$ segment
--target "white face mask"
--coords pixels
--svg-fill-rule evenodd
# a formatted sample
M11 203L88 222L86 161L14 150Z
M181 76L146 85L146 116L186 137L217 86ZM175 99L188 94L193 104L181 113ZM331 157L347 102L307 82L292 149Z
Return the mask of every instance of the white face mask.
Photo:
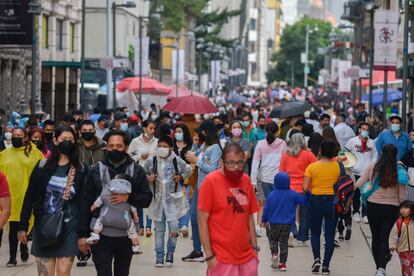
M12 133L8 132L7 131L4 135L5 140L10 141L12 137Z
M170 152L168 148L159 147L158 149L157 147L157 155L161 158L167 158L169 156Z

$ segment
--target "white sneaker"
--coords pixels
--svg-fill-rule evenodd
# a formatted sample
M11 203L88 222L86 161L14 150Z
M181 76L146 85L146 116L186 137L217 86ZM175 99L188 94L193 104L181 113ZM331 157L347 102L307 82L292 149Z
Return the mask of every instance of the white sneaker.
M365 224L368 224L369 222L367 216L365 216L362 218L362 222Z
M293 248L294 246L293 240L294 240L292 233L289 237L288 242L288 247Z
M301 241L295 240L293 244L295 248L296 247L308 247L308 243L305 241Z
M256 233L257 237L262 237L263 235L263 230L260 226L256 226Z
M355 213L353 216L353 220L358 223L361 222L361 218L360 213Z
M143 252L140 245L134 245L133 244L132 249L133 254L142 254Z
M386 272L383 268L379 268L376 272L375 276L386 276Z
M100 235L93 232L89 235L91 236L85 241L89 244L94 244L98 241L100 240Z

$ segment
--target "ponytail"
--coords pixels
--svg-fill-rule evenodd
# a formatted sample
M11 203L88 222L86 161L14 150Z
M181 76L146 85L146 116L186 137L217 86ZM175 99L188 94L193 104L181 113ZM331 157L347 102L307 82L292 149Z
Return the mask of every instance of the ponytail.
M265 128L267 134L266 135L266 140L269 145L271 145L276 139L276 134L279 130L279 129L278 125L274 122L272 121L267 124Z

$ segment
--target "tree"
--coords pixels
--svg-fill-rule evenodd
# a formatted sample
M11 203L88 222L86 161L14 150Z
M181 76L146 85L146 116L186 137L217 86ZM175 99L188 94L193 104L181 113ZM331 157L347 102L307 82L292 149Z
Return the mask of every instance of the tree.
M293 25L288 25L285 29L281 38L280 51L274 54L272 59L275 63L275 66L266 73L269 84L275 81L287 81L290 83L291 78L292 62L294 66L294 73L295 85L299 85L303 86L304 72L304 64L302 64L300 59L301 53L305 53L306 35L306 26L308 25L312 33L309 34L309 68L310 66L309 80L311 85L313 80L317 80L319 71L324 65L324 56L318 53L318 48L326 48L329 44L329 34L332 32L333 28L331 24L322 20L305 17Z

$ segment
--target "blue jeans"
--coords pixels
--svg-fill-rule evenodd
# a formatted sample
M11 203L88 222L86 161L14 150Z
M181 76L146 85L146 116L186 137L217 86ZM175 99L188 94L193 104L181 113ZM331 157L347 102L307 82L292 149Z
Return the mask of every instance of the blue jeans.
M142 208L138 208L139 225L139 226L141 229L144 228L144 223L143 209ZM145 228L147 228L151 229L152 227L152 221L148 216L147 214L146 219L146 226Z
M191 219L192 233L193 245L193 249L198 252L201 252L201 243L199 238L198 223L197 219L198 219L197 211L198 211L197 207L198 201L198 188L199 187L195 188L193 193L190 205L190 213Z
M322 224L322 221L324 221L325 231L324 230L325 240L325 248L324 257L322 265L324 267L329 267L330 262L334 251L334 242L336 227L338 218L333 201L334 203L334 196L318 196L312 195L310 202L311 226L311 242L314 259L320 259L320 240Z
M166 229L166 224L168 224L168 231L169 235L167 245L167 253L173 254L175 251L177 240L179 227L178 229L178 223L179 225L178 219L167 222L166 221L165 213L163 211L162 220L160 221L154 221L155 229L155 243L156 261L163 261L165 252L164 247L164 241Z
M267 199L267 198L274 189L274 185L273 183L261 182L261 183L263 190L265 198Z
M190 209L184 216L179 219L179 227L180 229L184 226L188 227L190 219ZM189 199L190 191L191 186L189 186L185 188L186 192L187 201Z
M299 230L297 236L297 240L300 241L304 242L309 240L310 220L311 220L310 215L310 207L308 202L307 204L299 207L300 209L300 217Z

